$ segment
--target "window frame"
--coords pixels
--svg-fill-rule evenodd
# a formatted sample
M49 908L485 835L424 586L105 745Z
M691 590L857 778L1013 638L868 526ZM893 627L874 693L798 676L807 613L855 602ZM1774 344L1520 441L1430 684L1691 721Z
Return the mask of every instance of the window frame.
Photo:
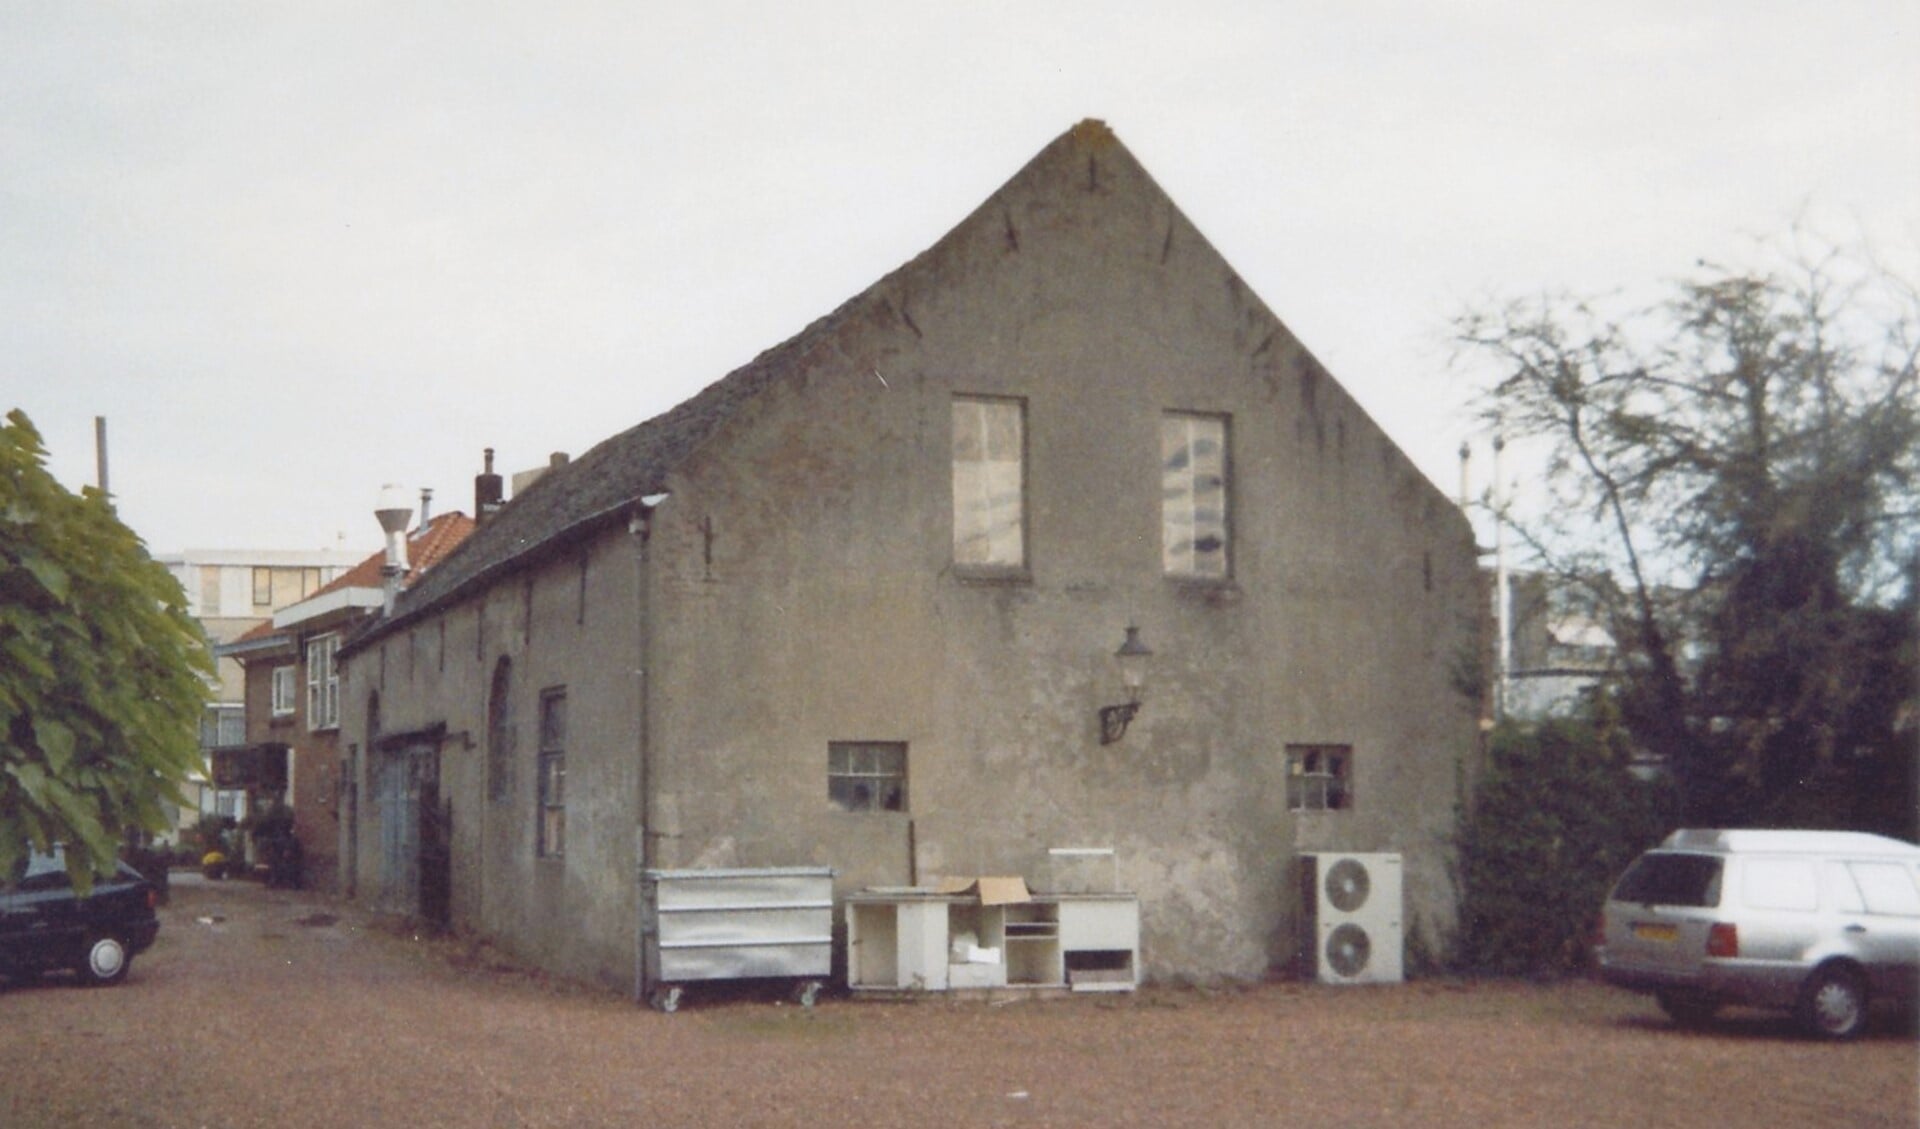
M536 763L536 820L535 855L542 859L560 859L565 857L566 833L566 789L567 691L565 686L543 688L540 695Z
M1161 560L1162 573L1170 579L1191 584L1222 585L1231 583L1234 576L1234 501L1231 415L1223 413L1168 409L1161 412L1159 433ZM1193 457L1199 438L1218 438L1217 489L1219 493L1217 527L1201 528L1201 474ZM1176 473L1171 465L1169 425L1179 424L1186 430L1180 449L1187 455L1180 482L1170 481ZM1201 567L1202 559L1214 557L1215 550L1203 551L1198 547L1205 533L1218 534L1217 567ZM1173 536L1175 516L1185 517L1183 528L1191 531L1182 544ZM1217 426L1217 436L1196 437L1194 429L1197 425ZM1187 503L1184 515L1177 512L1176 494Z
M340 636L334 632L309 639L305 647L307 700L308 704L307 727L311 732L338 728L340 704L337 652Z
M252 603L255 608L271 607L273 603L274 581L273 568L266 566L253 566L251 572Z
M993 578L1025 578L1028 574L1030 556L1027 400L1022 397L954 393L950 404L948 457L949 479L950 556L955 571L963 575ZM989 422L984 413L995 408L1009 411L1017 433L1017 461L1013 464L1018 486L1013 493L1016 510L1011 526L1012 551L1007 560L997 554L994 536L1003 523L993 521L991 468L996 461L989 457ZM962 408L980 410L981 457L965 460L961 458ZM983 539L986 544L985 559L974 559L962 547ZM984 493L988 497L985 506L973 507L962 502L969 496L977 498ZM968 514L984 514L978 522L965 520Z
M299 694L299 682L296 664L286 663L272 668L270 675L270 716L277 720L293 717L297 713Z
M1296 813L1349 812L1357 806L1354 779L1355 754L1351 744L1290 744L1285 747L1288 811Z
M830 808L837 812L860 815L910 812L908 743L896 741L829 741L828 746L827 771L827 797ZM894 762L890 767L878 764L881 759Z

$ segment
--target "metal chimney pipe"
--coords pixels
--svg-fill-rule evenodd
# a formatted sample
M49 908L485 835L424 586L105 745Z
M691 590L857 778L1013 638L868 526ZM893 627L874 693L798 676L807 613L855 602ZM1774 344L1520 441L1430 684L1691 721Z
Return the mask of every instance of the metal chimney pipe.
M382 570L384 594L384 615L392 615L402 579L408 570L407 551L405 532L411 518L412 513L404 487L389 483L381 490L375 513L386 539L386 558Z

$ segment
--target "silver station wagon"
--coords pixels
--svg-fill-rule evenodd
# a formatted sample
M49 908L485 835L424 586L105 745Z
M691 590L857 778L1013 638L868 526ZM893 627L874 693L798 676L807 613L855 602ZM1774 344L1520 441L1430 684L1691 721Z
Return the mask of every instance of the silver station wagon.
M1653 993L1664 1010L1680 1024L1703 1024L1725 1005L1790 1011L1809 1034L1834 1040L1854 1037L1866 1026L1869 1000L1913 1000L1920 991L1920 847L1881 836L1848 832L1741 830L1679 830L1635 861L1618 881L1604 906L1597 957L1603 979L1614 985Z

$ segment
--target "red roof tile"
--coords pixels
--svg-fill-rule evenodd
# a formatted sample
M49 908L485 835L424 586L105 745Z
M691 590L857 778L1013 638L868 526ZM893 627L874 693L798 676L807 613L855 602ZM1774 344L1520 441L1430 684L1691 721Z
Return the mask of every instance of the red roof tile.
M403 586L410 586L467 538L475 527L475 522L460 511L452 511L432 517L426 525L407 534L410 570L403 581ZM385 549L371 555L316 591L309 599L346 588L377 588L383 585L382 572L385 562Z

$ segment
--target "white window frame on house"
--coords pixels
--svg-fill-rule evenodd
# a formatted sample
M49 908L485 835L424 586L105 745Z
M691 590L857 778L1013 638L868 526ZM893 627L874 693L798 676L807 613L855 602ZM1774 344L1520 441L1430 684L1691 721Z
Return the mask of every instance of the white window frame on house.
M956 395L952 402L952 554L957 569L994 573L1021 573L1026 567L1026 403L1017 398Z
M1231 578L1230 420L1228 416L1172 411L1163 413L1161 427L1163 566L1167 576L1219 583Z
M565 687L553 687L541 691L539 721L539 747L537 764L538 798L536 841L536 856L542 858L561 858L565 855L566 821L565 801L567 693Z
M339 639L337 634L328 634L309 640L306 646L306 671L308 710L308 729L314 731L337 728L339 724L339 675L335 660Z
M1287 745L1286 752L1287 793L1289 810L1296 812L1347 811L1354 807L1353 750L1351 745Z
M284 718L295 714L297 707L298 687L296 666L291 663L273 667L271 674L271 688L270 699L271 717Z
M834 809L845 812L907 812L907 745L903 742L869 742L830 742L828 752L828 798Z

